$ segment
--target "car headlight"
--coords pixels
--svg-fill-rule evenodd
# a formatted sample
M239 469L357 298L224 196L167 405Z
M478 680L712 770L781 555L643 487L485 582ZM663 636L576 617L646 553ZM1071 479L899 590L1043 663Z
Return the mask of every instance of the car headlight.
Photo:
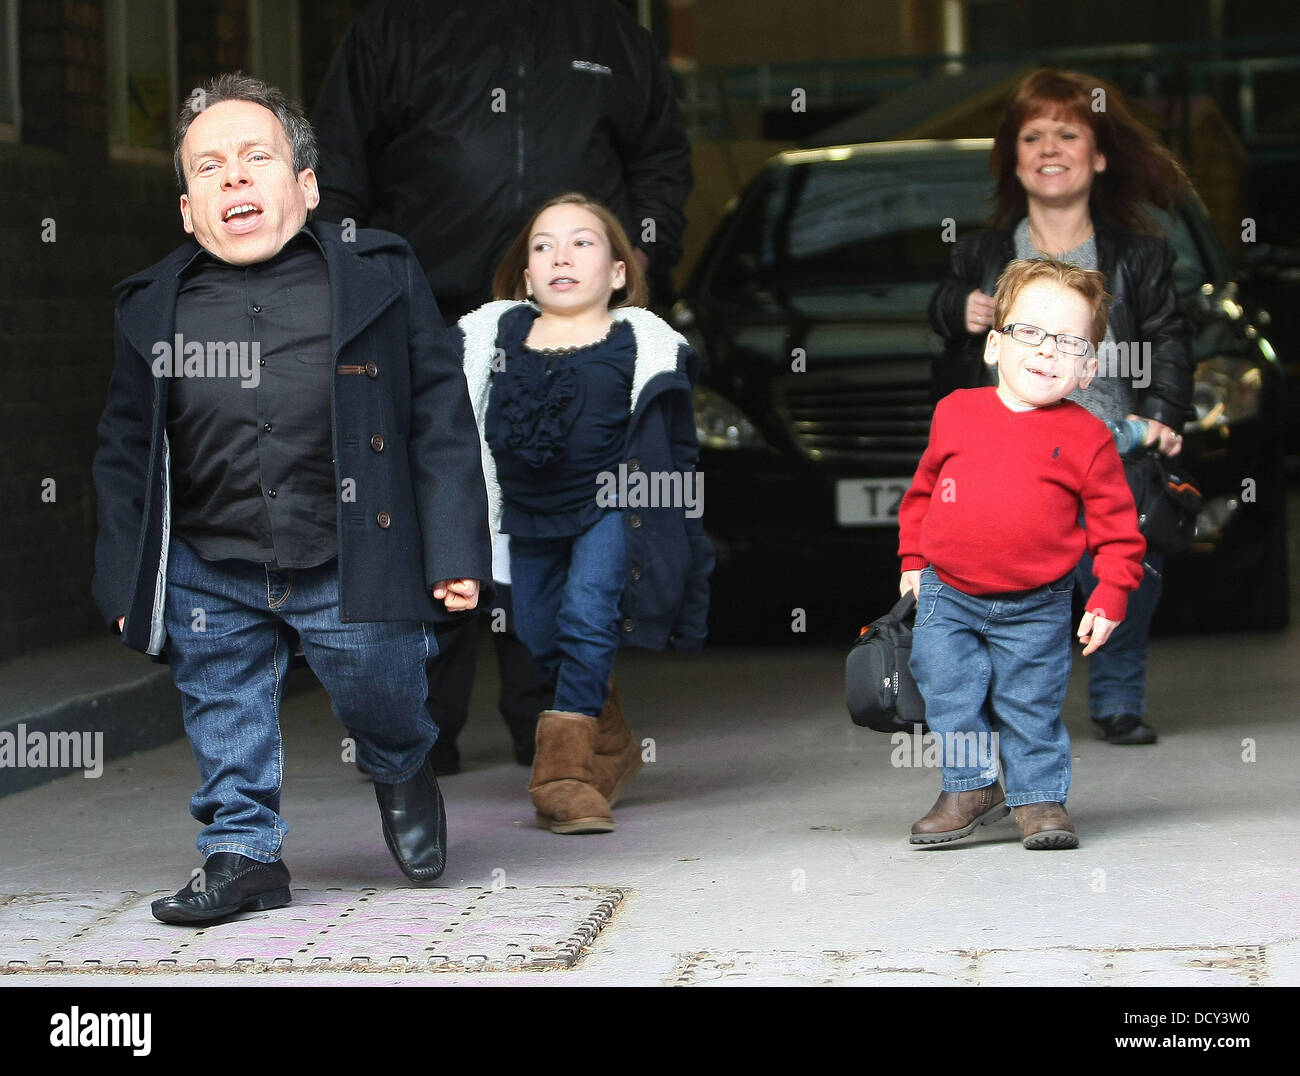
M765 441L752 421L746 417L740 409L715 391L704 387L696 387L694 391L694 406L697 435L701 447L716 449L762 449L767 447Z
M1260 409L1260 396L1263 384L1263 373L1259 366L1249 360L1225 357L1214 357L1199 363L1196 370L1192 401L1196 417L1184 426L1187 432L1225 428L1231 424L1256 417Z

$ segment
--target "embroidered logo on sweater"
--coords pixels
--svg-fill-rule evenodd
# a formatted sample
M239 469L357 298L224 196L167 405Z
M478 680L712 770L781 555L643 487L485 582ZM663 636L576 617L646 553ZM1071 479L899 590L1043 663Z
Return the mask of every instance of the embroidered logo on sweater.
M1052 458L1055 459L1059 458L1060 450L1059 445L1053 449Z
M605 65L590 61L575 59L571 65L574 70L585 71L592 73L606 75L612 75L612 69Z

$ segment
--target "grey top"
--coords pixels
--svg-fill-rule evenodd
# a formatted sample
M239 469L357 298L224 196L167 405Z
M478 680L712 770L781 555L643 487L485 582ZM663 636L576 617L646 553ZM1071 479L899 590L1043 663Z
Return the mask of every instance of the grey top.
M1067 398L1076 402L1104 421L1122 421L1128 414L1136 412L1137 399L1129 378L1121 376L1120 364L1106 359L1114 354L1114 342L1109 326L1105 338L1098 348L1098 372L1087 390L1075 389ZM1060 260L1084 269L1099 270L1095 235L1091 235L1079 245L1061 256ZM1037 250L1030 239L1028 217L1019 222L1013 233L1016 258L1021 259L1034 259L1044 257L1043 252Z

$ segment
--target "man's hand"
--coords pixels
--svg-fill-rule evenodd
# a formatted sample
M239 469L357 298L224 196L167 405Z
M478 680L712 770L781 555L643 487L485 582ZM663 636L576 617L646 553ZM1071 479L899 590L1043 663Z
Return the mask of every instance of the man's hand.
M983 333L991 328L995 307L994 299L977 288L968 297L965 310L967 331L973 334Z
M1086 657L1099 649L1107 640L1120 622L1107 619L1099 614L1087 610L1081 619L1077 632L1077 636L1081 644L1086 644L1082 653Z
M479 581L474 579L439 580L432 588L432 595L435 600L443 600L447 611L462 611L474 609L478 605Z
M900 586L899 590L900 596L906 593L910 590L915 599L919 601L919 587L922 572L919 570L910 570L902 573L900 580Z

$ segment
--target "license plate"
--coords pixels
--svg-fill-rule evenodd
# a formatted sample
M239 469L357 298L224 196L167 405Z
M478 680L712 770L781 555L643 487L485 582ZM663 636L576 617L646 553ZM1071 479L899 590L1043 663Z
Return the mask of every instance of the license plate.
M883 526L896 525L900 503L910 484L911 478L883 478L879 479L846 479L837 481L835 489L837 523L842 526Z

